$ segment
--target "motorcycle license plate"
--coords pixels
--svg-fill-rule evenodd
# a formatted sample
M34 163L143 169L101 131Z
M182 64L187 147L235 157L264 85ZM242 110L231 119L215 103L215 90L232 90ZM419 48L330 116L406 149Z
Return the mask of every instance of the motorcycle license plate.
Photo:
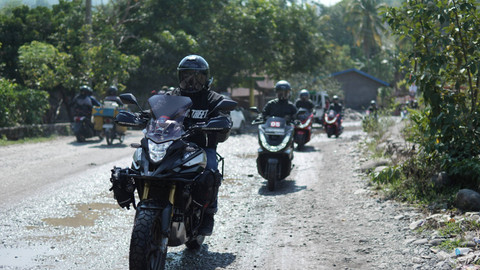
M109 128L113 128L114 125L112 124L103 124L103 128L108 129Z
M298 134L302 135L306 133L303 131L297 131L297 135Z

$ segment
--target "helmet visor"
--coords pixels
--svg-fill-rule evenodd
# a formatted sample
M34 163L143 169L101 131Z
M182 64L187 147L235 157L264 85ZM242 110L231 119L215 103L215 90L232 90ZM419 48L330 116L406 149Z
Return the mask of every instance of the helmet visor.
M289 97L289 92L291 91L287 90L277 90L276 92L278 99L283 100L288 99Z
M188 92L197 92L202 90L207 83L208 78L205 72L196 70L181 70L179 73L179 85L180 89L185 91Z

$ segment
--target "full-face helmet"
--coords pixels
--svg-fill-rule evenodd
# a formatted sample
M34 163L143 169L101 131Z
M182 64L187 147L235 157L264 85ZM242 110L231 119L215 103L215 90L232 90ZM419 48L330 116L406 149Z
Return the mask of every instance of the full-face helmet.
M300 99L303 101L308 101L309 99L309 91L306 89L302 89L299 94Z
M289 82L285 80L281 80L276 83L275 88L276 93L279 100L285 100L289 98L291 89L291 86Z
M82 85L81 87L80 85L80 94L85 96L89 96L93 94L93 90L91 89L92 88L86 85Z
M198 55L188 55L181 60L177 67L179 82L179 88L182 93L196 93L204 89L208 89L210 84L209 75L209 66L206 60L202 57Z
M107 95L110 96L116 96L118 92L118 88L115 86L113 85L109 87L107 91Z

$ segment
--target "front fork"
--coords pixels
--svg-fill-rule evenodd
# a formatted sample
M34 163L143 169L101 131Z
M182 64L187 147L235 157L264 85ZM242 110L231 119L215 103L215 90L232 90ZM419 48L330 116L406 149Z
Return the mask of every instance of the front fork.
M165 258L166 254L167 254L168 242L170 231L170 225L172 220L173 214L174 197L176 189L176 185L172 185L170 189L169 196L169 203L162 209L159 218L155 219L161 223L153 227L153 232L152 244L153 248L155 255L156 253L151 269L159 269L161 262L161 258ZM144 186L144 192L142 196L142 200L147 200L150 186L150 183L146 182Z
M160 215L161 219L161 235L167 237L167 240L170 232L170 225L173 215L174 198L176 189L176 185L174 184L173 184L170 189L169 196L168 201L169 199L169 202L166 207L163 208ZM149 181L144 184L143 196L142 194L142 200L144 200L148 199L150 185Z

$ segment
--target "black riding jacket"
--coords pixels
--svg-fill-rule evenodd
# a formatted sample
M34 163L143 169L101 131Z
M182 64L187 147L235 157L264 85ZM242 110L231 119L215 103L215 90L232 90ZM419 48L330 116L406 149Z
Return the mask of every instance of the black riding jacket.
M332 109L337 113L343 114L342 110L343 112L343 107L341 103L331 103L329 107L329 110Z
M314 108L314 104L313 103L310 99L306 101L305 101L301 99L297 99L295 106L298 108L304 108L309 110L309 112L312 112Z
M293 120L297 111L297 108L290 101L286 100L279 100L278 98L272 100L267 103L262 112L262 116L264 119L269 116L275 116L280 117L289 118L288 121Z
M190 97L193 103L184 120L184 125L185 129L189 129L192 126L198 123L205 122L210 118L221 115L230 115L230 112L215 112L207 117L208 113L212 111L218 103L224 99L223 96L213 91L207 90L203 90L199 92L190 94L181 94L179 87L170 93L174 95ZM218 143L217 134L213 132L206 133L204 132L195 132L193 135L188 137L188 140L203 148L212 148L216 149Z

